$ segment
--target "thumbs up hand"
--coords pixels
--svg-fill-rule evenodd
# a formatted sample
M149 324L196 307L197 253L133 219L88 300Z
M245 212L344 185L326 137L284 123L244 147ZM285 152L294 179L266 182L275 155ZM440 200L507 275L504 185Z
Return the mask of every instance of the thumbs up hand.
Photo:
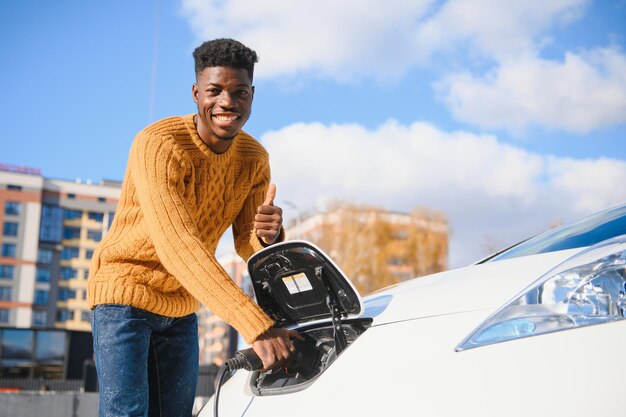
M280 233L282 226L282 209L279 207L274 205L274 201L276 194L276 184L270 184L266 196L265 200L262 205L258 207L255 217L254 226L256 230L257 236L263 240L268 245L275 243Z

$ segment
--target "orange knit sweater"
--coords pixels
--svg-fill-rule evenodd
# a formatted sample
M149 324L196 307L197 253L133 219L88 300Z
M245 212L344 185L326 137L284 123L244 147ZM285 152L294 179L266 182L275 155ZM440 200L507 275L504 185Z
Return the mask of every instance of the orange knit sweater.
M89 278L88 299L91 307L101 304L120 304L132 306L170 317L179 317L195 312L200 302L239 331L249 344L272 326L273 322L231 279L214 256L220 237L232 225L235 247L239 255L246 260L255 252L263 248L252 226L257 207L262 204L270 179L268 154L258 142L243 132L237 135L229 149L224 154L216 154L209 149L197 134L192 115L164 119L146 128L137 135L132 145L120 199L111 229L99 245L93 256Z

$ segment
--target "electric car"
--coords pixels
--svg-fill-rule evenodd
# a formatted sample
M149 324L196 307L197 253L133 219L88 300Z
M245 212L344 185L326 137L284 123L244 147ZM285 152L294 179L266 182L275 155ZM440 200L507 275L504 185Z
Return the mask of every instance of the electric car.
M552 229L472 265L407 281L361 298L350 282L328 256L309 242L290 241L262 250L249 260L248 266L258 302L278 325L297 329L306 339L297 342L298 356L291 366L270 372L237 370L200 412L200 417L218 417L421 416L437 417L468 416L581 416L599 415L626 416L624 393L626 377L626 204L600 212L575 223Z

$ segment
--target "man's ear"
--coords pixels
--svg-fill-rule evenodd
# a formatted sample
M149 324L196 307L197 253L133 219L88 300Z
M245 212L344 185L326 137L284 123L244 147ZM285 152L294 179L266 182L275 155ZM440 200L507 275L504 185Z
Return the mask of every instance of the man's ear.
M198 104L198 95L199 91L196 83L195 82L192 86L192 96L195 103Z
M253 100L254 97L255 87L253 86L251 86L251 94Z

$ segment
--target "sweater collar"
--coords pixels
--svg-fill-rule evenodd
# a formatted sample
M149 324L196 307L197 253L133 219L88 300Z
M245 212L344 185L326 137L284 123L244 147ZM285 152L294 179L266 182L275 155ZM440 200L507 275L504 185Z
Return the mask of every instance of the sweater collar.
M236 153L235 147L238 147L239 140L237 140L239 134L234 138L230 147L223 153L219 154L212 151L200 137L197 132L194 120L194 114L190 114L183 117L186 128L189 133L192 140L200 152L201 152L208 158L215 161L225 161L231 158L232 155Z

